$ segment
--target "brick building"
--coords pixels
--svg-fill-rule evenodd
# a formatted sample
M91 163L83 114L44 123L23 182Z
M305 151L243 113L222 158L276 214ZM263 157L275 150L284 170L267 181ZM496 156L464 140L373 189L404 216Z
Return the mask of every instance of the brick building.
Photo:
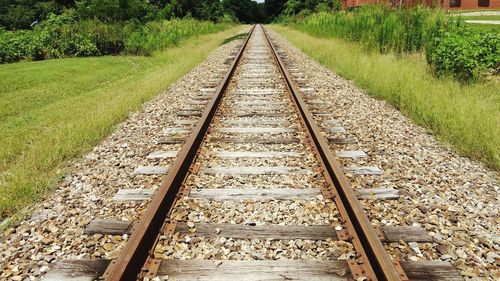
M445 9L461 9L465 10L484 9L500 9L500 0L343 0L344 7L348 8L361 6L367 4L377 4L386 3L393 6L413 6L418 4L422 4L430 6L439 6Z
M500 0L439 0L442 1L441 6L446 9L462 9L466 10L477 9L500 9Z

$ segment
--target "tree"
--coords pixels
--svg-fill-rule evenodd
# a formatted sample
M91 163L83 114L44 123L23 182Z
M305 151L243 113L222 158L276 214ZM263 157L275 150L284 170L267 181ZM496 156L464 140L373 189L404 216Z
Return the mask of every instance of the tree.
M223 5L225 9L236 16L241 22L250 23L264 22L265 18L266 18L265 13L265 7L264 3L258 3L254 1L250 0L223 0Z
M299 0L289 0L285 5L283 13L286 16L291 16L296 15L300 13L314 12L323 11L333 11L340 10L342 6L339 0L307 0L303 1Z
M206 20L216 21L222 18L224 13L223 6L219 0L171 0L170 4L172 12L176 17L180 17L191 16L197 19Z
M30 28L33 22L42 20L46 18L49 13L60 13L64 7L56 1L52 0L0 0L0 25L8 29L25 29Z
M77 2L77 10L80 16L84 18L95 18L104 21L123 21L133 19L137 19L142 21L146 21L150 19L151 15L154 15L157 10L155 6L151 5L145 0L83 0Z
M266 0L264 6L265 6L266 20L267 22L271 22L271 21L282 13L285 7L285 5L287 1L285 0Z

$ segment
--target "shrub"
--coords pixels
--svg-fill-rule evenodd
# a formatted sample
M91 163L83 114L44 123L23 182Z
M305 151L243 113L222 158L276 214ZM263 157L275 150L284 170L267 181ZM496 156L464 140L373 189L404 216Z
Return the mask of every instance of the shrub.
M35 32L40 33L40 40L46 48L47 58L58 58L70 56L89 56L98 55L99 52L92 40L93 39L91 34L81 32L77 21L77 17L75 13L71 11L58 16L52 14L48 16L47 20L35 28Z
M31 32L23 31L13 32L0 30L0 63L8 63L17 61L31 57L30 56L30 43L36 46L40 46L36 39ZM36 48L32 48L34 52Z
M6 31L0 28L0 63L8 63L26 59L38 60L51 58L93 56L99 55L127 53L137 55L148 55L155 51L177 45L182 39L201 34L205 34L220 31L227 27L229 23L216 23L191 19L175 19L168 21L154 21L144 24L138 21L107 23L96 19L81 21L73 10L69 10L61 15L49 15L47 19L30 31Z
M145 22L153 17L154 18L158 12L157 7L148 3L148 1L140 0L82 0L76 2L76 8L79 14L85 19L97 19L103 21L115 22L136 19Z
M297 22L298 27L307 32L322 36L336 36L363 43L368 49L377 49L382 52L387 52L391 51L399 53L408 53L421 51L425 45L429 35L428 31L438 24L439 28L448 23L442 13L422 6L418 6L412 9L404 9L394 10L384 6L364 6L352 12L324 13L315 14Z
M125 46L126 34L124 28L124 23L106 23L99 20L90 20L88 21L83 21L79 23L79 32L85 34L89 34L93 43L99 51L100 55L118 54L123 53Z
M428 50L427 60L437 75L451 75L461 80L468 81L480 80L488 71L492 70L498 72L500 65L500 39L495 34L473 30L467 27L463 27L441 32L441 36L437 36L431 44L431 46Z

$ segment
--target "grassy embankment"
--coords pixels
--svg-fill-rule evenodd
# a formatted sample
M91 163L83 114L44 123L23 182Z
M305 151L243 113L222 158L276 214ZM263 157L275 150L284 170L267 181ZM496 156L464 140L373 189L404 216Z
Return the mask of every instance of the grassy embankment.
M63 59L0 65L0 218L13 214L41 197L54 187L59 178L65 173L64 168L67 161L84 153L113 131L114 125L124 120L130 112L139 108L141 104L166 88L206 58L206 56L228 38L242 31L242 27L234 27L222 32L186 39L180 46L156 53L150 57L126 56L113 56Z
M430 72L423 56L416 55L397 58L393 55L374 52L368 52L357 44L334 38L323 38L315 37L288 27L272 25L272 29L287 37L289 41L317 61L346 78L352 80L369 94L377 98L386 100L417 123L427 128L440 139L452 144L460 153L483 161L495 169L500 169L500 94L498 81L492 81L467 85L463 85L452 79L437 79Z

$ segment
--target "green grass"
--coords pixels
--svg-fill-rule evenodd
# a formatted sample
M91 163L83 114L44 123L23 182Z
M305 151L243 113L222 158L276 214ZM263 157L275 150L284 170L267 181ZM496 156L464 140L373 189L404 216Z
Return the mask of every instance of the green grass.
M490 32L498 34L500 33L500 25L492 24L482 24L468 23L471 27L477 30L485 31L486 32Z
M0 65L0 218L11 215L40 198L53 188L65 171L67 161L83 154L114 130L114 126L125 119L130 112L136 110L145 102L166 88L206 58L208 54L224 41L241 31L241 27L234 27L225 31L213 34L200 36L186 40L178 47L173 47L149 57L125 56L114 56L64 59Z
M476 29L484 31L488 31L498 33L496 34L500 33L500 25L494 24L483 24L469 23L469 25ZM479 16L461 16L462 19L467 20L500 20L500 15L483 15Z
M479 15L477 16L460 16L465 20L500 20L500 15Z
M496 9L485 9L467 10L463 10L457 9L447 11L453 14L458 14L474 12L493 12L500 11L500 10Z
M287 37L289 41L322 64L348 79L352 80L369 94L377 98L386 100L417 123L427 128L440 139L451 144L461 153L470 157L483 160L486 164L495 169L500 169L500 86L498 80L489 81L479 84L464 85L452 79L437 79L429 71L424 58L419 55L398 58L393 55L367 51L357 44L338 39L322 38L314 37L285 26L271 26L274 30Z

